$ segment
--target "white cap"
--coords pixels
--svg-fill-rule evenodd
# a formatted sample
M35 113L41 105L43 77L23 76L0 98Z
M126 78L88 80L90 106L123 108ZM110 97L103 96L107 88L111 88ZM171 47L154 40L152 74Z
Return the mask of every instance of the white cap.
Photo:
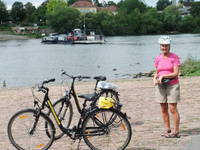
M162 36L158 39L158 43L161 44L171 44L171 38L168 36Z

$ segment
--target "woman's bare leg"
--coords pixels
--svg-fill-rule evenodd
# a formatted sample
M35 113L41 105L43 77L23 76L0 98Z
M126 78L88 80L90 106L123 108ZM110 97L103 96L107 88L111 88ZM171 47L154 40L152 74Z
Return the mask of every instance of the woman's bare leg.
M170 111L172 115L174 122L174 133L178 133L179 131L180 117L179 113L177 109L177 103L171 103L169 104L170 110Z
M160 103L162 113L163 121L164 121L165 129L168 130L170 129L170 122L168 110L168 103Z

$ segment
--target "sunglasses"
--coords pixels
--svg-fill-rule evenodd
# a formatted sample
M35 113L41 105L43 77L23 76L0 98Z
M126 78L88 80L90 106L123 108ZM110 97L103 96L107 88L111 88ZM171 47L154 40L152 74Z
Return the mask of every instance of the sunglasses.
M161 44L162 47L167 47L171 45L165 44Z

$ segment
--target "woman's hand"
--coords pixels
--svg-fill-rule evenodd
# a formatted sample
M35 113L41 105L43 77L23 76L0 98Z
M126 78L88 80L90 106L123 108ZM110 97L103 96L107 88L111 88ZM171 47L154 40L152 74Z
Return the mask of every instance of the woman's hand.
M155 77L153 80L154 85L157 85L158 83L158 81Z
M159 76L157 80L158 80L158 84L161 84L162 82L163 76Z

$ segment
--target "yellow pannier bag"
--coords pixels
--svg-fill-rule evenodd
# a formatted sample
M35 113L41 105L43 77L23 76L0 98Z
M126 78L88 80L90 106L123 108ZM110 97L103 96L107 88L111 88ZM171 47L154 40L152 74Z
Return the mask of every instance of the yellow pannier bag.
M113 98L109 97L100 97L98 103L98 107L104 109L108 109L112 107L113 107L113 106L115 102L115 100Z

